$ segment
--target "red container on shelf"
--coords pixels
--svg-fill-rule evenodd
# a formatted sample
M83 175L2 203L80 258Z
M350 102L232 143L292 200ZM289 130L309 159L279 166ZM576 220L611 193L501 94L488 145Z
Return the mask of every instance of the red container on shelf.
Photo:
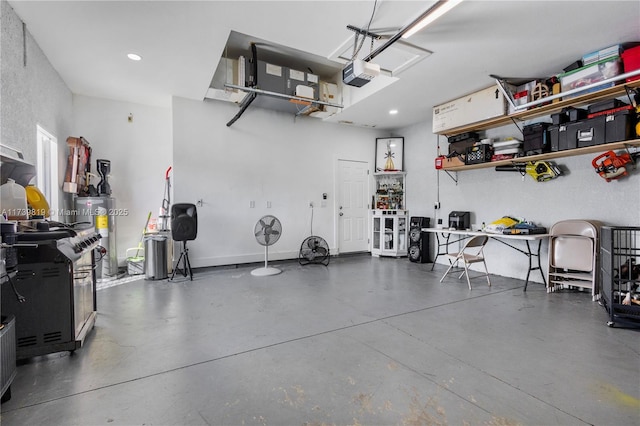
M439 156L435 158L435 169L441 169L443 168L443 164L445 157L443 156Z
M623 61L624 73L626 73L640 69L640 45L632 48L626 49L622 52L621 56ZM632 77L629 77L625 80L628 82L640 79L640 74Z

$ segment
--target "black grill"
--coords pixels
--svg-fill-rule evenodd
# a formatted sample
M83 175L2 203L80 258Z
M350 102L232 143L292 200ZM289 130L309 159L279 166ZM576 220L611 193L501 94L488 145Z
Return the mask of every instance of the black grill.
M16 319L16 334L17 358L21 359L66 350L74 350L80 347L86 333L93 328L96 312L94 249L98 246L100 235L91 227L78 230L65 228L48 231L18 232L16 245L18 254L18 263L12 285L2 285L1 306L2 314L13 314ZM74 312L82 312L85 317L77 318ZM82 335L77 335L76 330L81 330ZM25 300L21 302L19 296Z

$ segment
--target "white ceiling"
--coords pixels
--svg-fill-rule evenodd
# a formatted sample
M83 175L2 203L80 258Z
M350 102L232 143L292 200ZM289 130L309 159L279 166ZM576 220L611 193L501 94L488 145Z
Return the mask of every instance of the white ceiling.
M203 101L232 30L327 59L353 35L346 25L365 28L372 12L374 1L68 1L25 1L9 0L10 4L73 93L143 104L169 106L173 95ZM433 106L492 85L490 74L512 77L546 77L557 73L585 53L622 42L640 40L640 1L488 1L468 0L408 40L413 44L434 54L399 74L397 81L356 103L330 119L385 129L396 128L423 121L431 116ZM398 29L410 22L435 2L382 0L379 4L370 29ZM135 51L144 57L141 62L131 62L125 55ZM352 89L354 99L367 90L372 83L360 89ZM370 53L367 42L360 57ZM400 110L394 117L387 113L390 109Z

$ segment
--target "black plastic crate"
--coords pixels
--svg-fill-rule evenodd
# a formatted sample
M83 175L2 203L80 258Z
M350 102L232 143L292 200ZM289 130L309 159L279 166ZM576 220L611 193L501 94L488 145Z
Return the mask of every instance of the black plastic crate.
M491 158L493 154L493 149L490 145L486 144L480 144L467 148L465 158L465 165L483 163L491 161Z

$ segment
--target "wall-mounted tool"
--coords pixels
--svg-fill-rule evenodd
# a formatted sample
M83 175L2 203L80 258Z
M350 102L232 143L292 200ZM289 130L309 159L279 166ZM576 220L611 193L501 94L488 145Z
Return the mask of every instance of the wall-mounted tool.
M598 174L608 182L626 176L628 173L626 165L630 164L635 166L635 160L640 154L640 153L636 153L632 154L625 152L619 155L612 151L608 151L599 155L592 160L592 164Z
M496 166L495 171L519 171L523 177L526 174L530 176L538 182L544 182L558 177L563 174L562 170L554 163L549 161L534 161L536 162L518 163L514 163L513 165L505 166Z

